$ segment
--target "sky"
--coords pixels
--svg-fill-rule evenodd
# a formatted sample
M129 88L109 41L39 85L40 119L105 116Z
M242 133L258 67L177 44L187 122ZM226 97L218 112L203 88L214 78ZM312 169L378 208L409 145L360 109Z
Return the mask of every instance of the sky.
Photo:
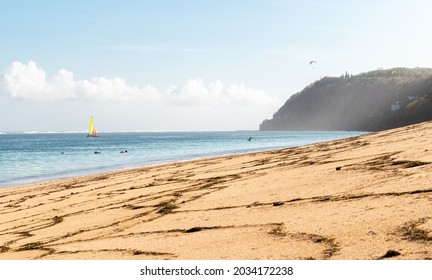
M96 129L100 131L211 131L256 130L264 119L269 119L286 101L289 97L324 76L339 76L345 73L356 74L381 68L404 67L432 67L432 35L430 37L432 1L426 0L239 0L117 0L74 0L0 0L0 131L86 131L89 117L93 114Z

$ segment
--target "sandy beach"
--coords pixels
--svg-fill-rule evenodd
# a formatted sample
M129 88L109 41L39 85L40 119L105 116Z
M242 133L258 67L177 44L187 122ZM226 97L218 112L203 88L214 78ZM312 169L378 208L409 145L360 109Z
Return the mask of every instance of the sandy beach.
M195 259L320 259L406 259L432 259L432 135L432 121L411 126L340 140L287 149L232 156L227 156L131 169L114 172L0 189L0 259L170 259L174 260Z

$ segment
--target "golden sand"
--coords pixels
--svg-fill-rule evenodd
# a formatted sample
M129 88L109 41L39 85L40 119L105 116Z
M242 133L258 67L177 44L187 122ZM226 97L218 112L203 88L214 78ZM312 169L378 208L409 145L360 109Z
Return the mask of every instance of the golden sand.
M432 259L432 161L432 122L346 139L287 149L241 155L227 156L133 169L84 177L65 179L19 187L0 189L0 259L350 259Z

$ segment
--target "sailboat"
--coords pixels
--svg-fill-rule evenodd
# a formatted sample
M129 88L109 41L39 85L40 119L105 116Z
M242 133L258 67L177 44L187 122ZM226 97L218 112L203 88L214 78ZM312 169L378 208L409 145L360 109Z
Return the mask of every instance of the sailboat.
M87 137L98 137L96 130L94 129L93 122L93 115L92 117L91 115L89 124L89 128L88 132Z

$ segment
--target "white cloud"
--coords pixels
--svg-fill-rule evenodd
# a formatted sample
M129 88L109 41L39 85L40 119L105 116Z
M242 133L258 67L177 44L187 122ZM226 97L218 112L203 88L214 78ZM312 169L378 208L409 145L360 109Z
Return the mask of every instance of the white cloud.
M209 105L218 103L217 97L208 90L200 79L190 79L180 88L174 87L174 86L167 90L168 95L166 100L168 104L169 103L177 105Z
M26 64L18 62L13 62L9 69L5 73L3 82L5 90L12 98L39 99L66 99L75 97L75 83L73 77L73 73L63 69L59 70L58 74L54 76L52 80L48 81L46 77L46 72L42 69L38 68L35 62L31 61Z
M168 95L168 103L179 105L263 105L276 104L281 103L279 99L262 91L249 88L242 84L236 85L236 84L225 86L222 81L215 81L206 86L200 78L188 80L181 88L172 87L167 91Z
M274 105L280 102L276 97L262 91L249 88L242 84L225 85L222 81L217 80L207 85L199 78L187 80L182 86L170 86L162 91L150 85L142 87L128 85L125 79L119 78L94 77L89 79L75 80L72 72L62 69L52 78L48 78L46 72L37 66L35 62L31 61L26 64L19 62L13 62L3 76L4 91L12 98L43 100L76 99L94 101L146 102L164 104L188 106L235 105Z
M80 95L84 98L88 100L104 101L105 100L119 100L128 101L139 98L141 94L141 90L136 87L128 86L125 80L117 77L110 79L103 77L95 77L88 80L76 81L77 88Z

